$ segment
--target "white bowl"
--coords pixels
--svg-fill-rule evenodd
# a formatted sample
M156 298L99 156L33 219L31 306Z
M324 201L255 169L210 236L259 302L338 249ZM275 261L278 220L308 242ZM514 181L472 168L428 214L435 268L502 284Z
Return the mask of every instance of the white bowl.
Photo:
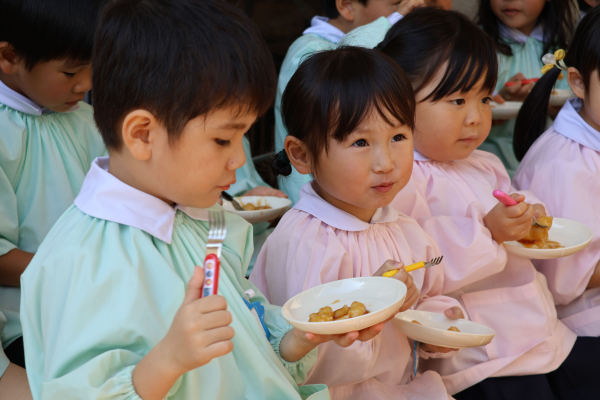
M502 120L506 120L516 118L523 103L514 101L507 101L503 104L499 104L495 102L491 102L492 119Z
M459 349L473 347L484 346L491 342L496 333L493 329L477 323L463 319L451 320L444 315L430 312L411 310L397 314L395 318L396 326L408 337L414 340L433 345ZM461 332L448 331L447 329L452 326L457 327ZM418 321L421 325L411 322L414 320Z
M241 204L253 203L255 206L268 204L273 208L265 210L241 211L236 210L230 202L223 200L223 207L226 211L234 213L240 216L250 223L255 223L273 220L283 215L291 206L291 199L269 196L243 196L234 198Z
M522 244L516 241L511 241L503 243L507 252L518 256L530 259L549 259L558 258L571 255L585 248L591 241L593 237L593 231L588 227L578 222L561 218L554 218L552 226L549 231L549 240L555 241L561 244L564 248L552 249L541 249L527 248Z
M549 104L552 106L563 106L566 102L569 99L575 97L575 93L568 89L555 89L556 94L551 94Z
M294 327L302 331L325 335L330 334L341 334L368 328L394 315L403 304L407 291L406 285L399 280L381 277L360 277L340 280L314 287L295 296L286 302L282 310L283 317ZM353 301L359 301L365 305L369 313L355 318L326 322L308 322L310 314L318 312L321 307L331 306L334 311L346 305L350 306Z

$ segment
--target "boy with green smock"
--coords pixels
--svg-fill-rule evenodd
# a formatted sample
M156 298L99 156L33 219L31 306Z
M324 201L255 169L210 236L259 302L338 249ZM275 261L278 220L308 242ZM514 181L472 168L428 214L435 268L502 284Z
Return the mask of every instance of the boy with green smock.
M0 286L0 321L5 320L4 330L0 329L0 339L13 364L9 367L8 359L0 357L0 377L7 368L22 364L21 324L19 318L20 289L18 280L46 235L57 220L73 202L94 159L106 152L94 122L92 108L81 101L91 86L91 57L94 27L102 0L49 0L42 2L34 0L0 0ZM4 392L0 379L0 392Z
M267 110L272 100L275 77L272 58L256 27L241 11L226 2L214 0L143 1L115 0L104 9L97 32L93 74L95 118L110 155L94 161L76 201L53 227L23 276L21 304L27 371L34 399L278 399L329 399L325 385L299 386L317 359L317 345L334 339L341 347L373 338L385 327L383 322L361 331L341 335L321 336L293 329L244 276L252 250L252 232L249 224L233 214L226 214L227 236L223 244L218 295L199 298L204 278L202 267L208 235L207 210L223 210L216 201L235 181L235 171L245 163L243 136L259 115Z

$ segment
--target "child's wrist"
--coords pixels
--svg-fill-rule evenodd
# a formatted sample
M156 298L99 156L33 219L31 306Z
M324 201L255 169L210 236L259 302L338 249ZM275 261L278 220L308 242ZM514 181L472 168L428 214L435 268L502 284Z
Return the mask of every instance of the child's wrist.
M189 371L184 368L182 368L181 363L178 362L175 356L176 353L167 337L166 337L158 343L151 351L154 352L157 359L161 360L164 366L165 372L174 377L178 378Z
M312 350L318 346L318 345L307 340L305 336L305 332L299 330L295 328L287 332L280 343L280 354L283 359L289 362L296 362L305 356Z

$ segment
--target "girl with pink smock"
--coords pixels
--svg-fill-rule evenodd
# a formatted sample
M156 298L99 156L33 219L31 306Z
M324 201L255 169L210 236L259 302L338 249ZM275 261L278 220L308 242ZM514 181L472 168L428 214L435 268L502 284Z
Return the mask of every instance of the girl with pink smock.
M535 260L534 264L545 276L554 299L560 320L579 336L577 342L586 343L589 360L600 358L600 233L600 215L598 211L598 200L600 193L600 89L600 8L596 7L581 20L563 61L564 51L544 57L547 63L546 73L536 85L518 116L514 143L516 156L523 160L514 179L515 187L534 191L544 202L550 215L580 222L590 227L595 232L592 241L584 250L571 256L548 260ZM551 127L546 131L545 124L550 93L557 79L561 74L565 77L576 96L564 105Z
M496 336L488 346L462 350L452 358L427 360L421 366L440 372L449 393L459 399L569 399L572 388L566 363L577 336L558 320L552 297L544 276L536 271L531 261L508 254L501 243L522 238L530 231L533 216L545 215L544 207L531 192L516 192L504 167L496 156L476 149L486 138L492 125L490 99L496 80L498 64L491 39L461 13L431 9L420 9L413 12L392 28L377 48L397 62L411 81L416 94L415 151L412 178L407 187L398 194L391 205L414 218L437 243L444 257L444 293L459 301L471 320L488 326L496 331ZM496 189L509 193L519 204L509 207L499 203L492 194ZM585 388L596 385L590 371L579 374L577 387Z
M302 174L311 174L315 178L302 188L299 201L282 219L260 253L250 279L272 303L281 305L300 292L325 283L347 278L380 275L392 269L401 269L392 279L399 279L407 285L408 293L400 312L416 303L419 309L441 313L453 318L464 317L456 299L439 295L444 285L442 265L432 267L426 275L422 269L409 274L401 267L420 261L428 261L441 255L436 245L413 219L399 213L388 205L409 180L412 167L412 131L414 124L414 95L409 81L393 61L376 51L359 48L344 47L340 49L318 53L304 62L291 79L283 96L282 113L288 132L284 149L273 162L274 171L288 176L292 165ZM307 382L327 383L334 399L445 399L449 397L439 375L428 370L414 379L411 342L400 332L396 321L391 319L378 337L361 345L352 345L345 354L330 346L319 346L319 359L307 376ZM453 357L457 352L434 346L423 345L420 352L428 357Z

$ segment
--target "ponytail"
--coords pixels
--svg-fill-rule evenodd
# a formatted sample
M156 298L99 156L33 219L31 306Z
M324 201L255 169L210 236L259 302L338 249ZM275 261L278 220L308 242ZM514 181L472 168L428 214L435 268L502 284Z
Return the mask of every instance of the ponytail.
M516 119L514 132L513 147L516 158L521 161L531 146L541 135L546 129L546 124L550 97L554 86L559 76L562 71L556 66L543 75L534 86L532 90L527 97L520 110Z
M292 166L285 150L282 150L274 156L271 162L271 169L275 175L289 176L292 171Z

